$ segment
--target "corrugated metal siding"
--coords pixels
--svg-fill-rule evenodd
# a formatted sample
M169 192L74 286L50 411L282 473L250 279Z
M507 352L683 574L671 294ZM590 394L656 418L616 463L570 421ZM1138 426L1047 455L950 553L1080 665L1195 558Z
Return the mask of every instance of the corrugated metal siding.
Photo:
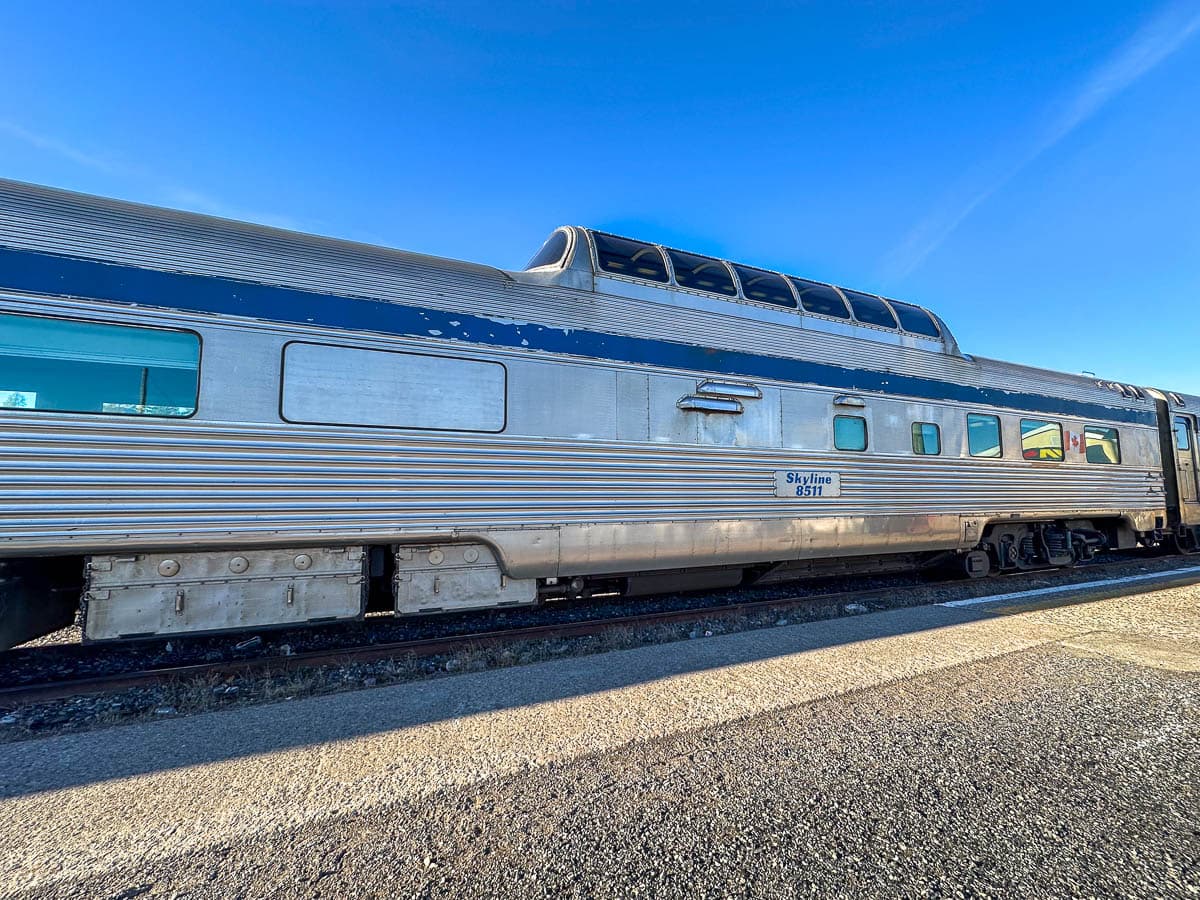
M1084 466L1033 467L1018 462L841 455L687 446L447 437L412 438L372 431L288 427L214 427L196 422L93 422L63 417L6 415L0 426L0 465L6 485L0 505L0 537L7 551L69 539L77 541L108 535L134 535L166 542L217 534L233 536L270 532L281 540L321 532L352 536L356 530L498 527L567 523L954 513L988 515L1051 509L1082 512L1161 509L1161 476L1140 468ZM836 500L788 501L773 497L773 470L794 467L831 469L842 473L842 496Z
M15 248L87 257L169 271L236 278L306 290L343 294L553 326L675 340L706 346L772 354L843 366L848 359L875 370L951 380L966 385L1023 391L1132 409L1150 409L1152 404L1130 401L1085 379L986 360L973 361L938 352L897 346L753 319L754 307L732 303L721 313L570 289L515 282L498 269L452 261L76 195L0 180L0 243Z

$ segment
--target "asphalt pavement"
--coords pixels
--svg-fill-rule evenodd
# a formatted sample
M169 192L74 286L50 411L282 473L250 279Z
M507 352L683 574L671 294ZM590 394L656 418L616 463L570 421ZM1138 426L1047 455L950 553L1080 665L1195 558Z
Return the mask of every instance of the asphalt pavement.
M9 894L26 897L743 897L1068 897L1196 897L1200 887L1200 587L1142 589L1121 598L1066 603L1051 599L964 609L926 607L704 639L303 701L0 746L0 871Z

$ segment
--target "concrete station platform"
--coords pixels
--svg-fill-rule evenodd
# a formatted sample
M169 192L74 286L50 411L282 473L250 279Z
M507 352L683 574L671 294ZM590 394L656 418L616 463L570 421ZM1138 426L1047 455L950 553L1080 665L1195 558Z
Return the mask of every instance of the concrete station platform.
M1090 738L1132 752L1169 752L1173 799L1183 805L1170 816L1200 814L1200 757L1173 758L1200 741L1200 589L1146 581L1104 598L1042 595L960 607L927 606L643 648L0 746L0 893L16 896L142 896L296 895L393 894L467 895L474 871L482 878L490 863L460 854L438 860L407 843L391 869L376 862L357 874L345 853L355 840L412 842L421 810L445 807L457 834L474 815L488 818L478 799L490 791L530 797L549 790L528 815L536 819L566 802L545 781L572 770L583 780L633 754L626 770L685 736L709 735L707 758L743 742L748 730L774 728L798 710L827 703L846 734L881 714L879 729L870 739L882 748L895 740L886 723L912 705L961 723L986 706L990 715L1008 715L1029 690L1037 707L1041 671L1074 672L1102 664L1105 676L1087 675L1087 684L1149 684L1153 698L1122 695L1122 710L1156 709L1171 722L1145 720L1146 735L1130 737L1130 724L1089 724ZM1178 879L1159 882L1163 896L1200 889L1200 843L1191 860L1172 857ZM329 871L301 877L309 860L340 848L341 890L315 886ZM770 746L794 741L799 753L830 742L829 726L808 736L800 719ZM504 880L525 876L513 858L501 874L479 884L480 893L527 893ZM667 873L714 849L659 847ZM605 895L586 873L557 895ZM670 752L663 767L699 771L696 753ZM541 841L565 840L572 823L560 821ZM519 847L529 834L500 841L497 859ZM1060 704L1070 702L1074 675L1062 675ZM268 863L278 846L292 847L291 862ZM607 807L652 802L620 794ZM804 797L832 789L792 782ZM904 810L910 797L870 800ZM788 870L771 875L793 884L803 873ZM948 768L963 777L970 764L960 760ZM681 813L682 827L708 813ZM823 817L819 804L809 811L810 825ZM797 779L816 778L817 764ZM1170 832L1176 822L1151 823Z

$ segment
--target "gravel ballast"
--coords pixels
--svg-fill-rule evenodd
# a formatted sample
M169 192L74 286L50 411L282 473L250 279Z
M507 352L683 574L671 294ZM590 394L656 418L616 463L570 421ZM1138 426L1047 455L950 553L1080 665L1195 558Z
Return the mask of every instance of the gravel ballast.
M1113 577L1184 576L1200 564L1194 557L1126 559L1116 568L1095 566L1009 578L917 584L908 582L880 589L871 579L855 582L864 593L824 600L806 598L813 585L656 598L625 608L626 600L597 608L581 603L558 609L517 611L531 622L572 623L585 614L600 618L620 612L642 612L710 604L796 597L794 605L742 611L675 624L612 627L589 636L526 640L515 637L507 643L467 644L463 649L425 656L400 653L366 661L341 658L332 663L306 664L294 656L300 632L281 633L267 638L242 636L113 646L30 648L8 653L0 667L0 686L16 686L40 679L51 681L77 675L109 675L153 665L178 665L215 659L251 662L255 667L228 672L217 671L140 686L85 693L63 699L11 704L0 696L0 743L174 716L420 680L461 672L503 668L553 659L785 625L1030 589L1054 590ZM411 626L373 619L377 639L395 637L395 629L440 637L471 630L471 616L428 619ZM491 620L490 616L510 616L511 612L475 614L490 626L513 627L521 622ZM333 639L339 628L307 634L318 645ZM235 649L242 642L253 646L240 652ZM358 633L366 626L354 625L349 632ZM825 587L845 587L826 581Z

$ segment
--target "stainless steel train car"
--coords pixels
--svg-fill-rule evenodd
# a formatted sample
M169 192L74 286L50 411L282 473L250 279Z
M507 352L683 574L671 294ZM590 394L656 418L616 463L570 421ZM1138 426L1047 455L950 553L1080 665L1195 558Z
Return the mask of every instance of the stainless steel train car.
M1194 550L1200 533L1196 447L1200 399L967 356L939 317L916 305L578 227L558 228L524 271L511 271L0 181L0 641L11 646L80 615L88 641L222 631L361 617L371 607L408 615L597 595L754 583L812 572L953 563L974 577L1015 568L1070 565L1096 550L1173 542Z

